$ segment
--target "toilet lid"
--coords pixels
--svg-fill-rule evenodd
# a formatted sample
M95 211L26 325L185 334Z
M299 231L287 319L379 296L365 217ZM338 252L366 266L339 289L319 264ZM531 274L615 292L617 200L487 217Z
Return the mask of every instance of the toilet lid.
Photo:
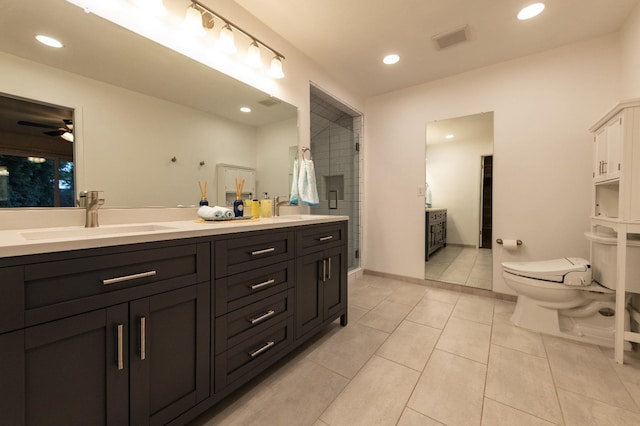
M563 282L565 275L570 272L585 272L590 266L587 260L580 258L569 257L565 258L542 261L524 262L503 262L502 264L504 271L516 275L537 279L559 282Z

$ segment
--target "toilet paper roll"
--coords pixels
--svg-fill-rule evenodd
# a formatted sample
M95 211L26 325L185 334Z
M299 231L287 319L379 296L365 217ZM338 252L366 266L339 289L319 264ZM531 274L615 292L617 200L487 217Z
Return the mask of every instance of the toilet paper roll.
M503 239L503 247L507 250L516 250L518 247L517 240L511 239Z

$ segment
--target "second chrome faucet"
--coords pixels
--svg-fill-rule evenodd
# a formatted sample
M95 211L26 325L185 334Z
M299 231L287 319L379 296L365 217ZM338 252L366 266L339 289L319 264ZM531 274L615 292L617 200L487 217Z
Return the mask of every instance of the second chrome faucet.
M85 211L86 209L85 227L99 227L98 218L98 209L103 205L105 201L103 198L99 198L99 191L87 191L86 194Z

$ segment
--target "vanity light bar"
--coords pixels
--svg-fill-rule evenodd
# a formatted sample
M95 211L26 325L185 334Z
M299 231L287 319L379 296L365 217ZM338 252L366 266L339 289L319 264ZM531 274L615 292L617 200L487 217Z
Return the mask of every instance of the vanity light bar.
M275 56L281 60L285 59L285 56L262 41L241 28L227 19L218 14L196 0L191 0L192 4L203 11L215 17L224 22L225 25L230 27L233 29L238 31L258 44L261 45L272 52Z

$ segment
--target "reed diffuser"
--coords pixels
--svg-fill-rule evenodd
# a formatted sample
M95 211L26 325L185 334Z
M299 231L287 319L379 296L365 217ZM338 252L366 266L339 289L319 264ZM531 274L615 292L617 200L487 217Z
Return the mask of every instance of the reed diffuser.
M204 185L203 187L202 182L198 181L198 183L201 195L201 199L199 203L200 206L208 206L207 194L208 182L205 181Z
M241 197L243 188L244 187L245 179L241 179L239 183L236 176L235 180L236 194L236 199L233 205L233 209L235 217L242 217L244 209L244 203Z

